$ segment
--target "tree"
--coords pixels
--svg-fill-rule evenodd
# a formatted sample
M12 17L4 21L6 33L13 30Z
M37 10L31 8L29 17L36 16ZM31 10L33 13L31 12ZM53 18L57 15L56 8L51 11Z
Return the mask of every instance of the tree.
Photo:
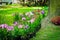
M60 0L50 0L50 6L49 10L50 8L50 13L55 13L56 9L59 8L60 8Z

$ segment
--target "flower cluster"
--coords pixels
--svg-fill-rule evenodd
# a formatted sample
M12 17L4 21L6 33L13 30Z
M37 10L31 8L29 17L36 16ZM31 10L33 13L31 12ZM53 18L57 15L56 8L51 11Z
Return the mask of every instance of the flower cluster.
M23 21L33 24L31 23L35 23L33 22L35 21L37 17L35 15L36 11L37 12L40 14L44 14L46 12L43 10L38 10L40 9L33 11L35 12L32 11L25 13L25 15L20 14L20 15L16 13L16 14L12 16L16 16L17 19L17 17L21 17L22 20L21 22L19 22L15 21L12 26L8 26L7 24L2 24L1 23L0 28L4 29L8 29L6 30L8 31L14 30L14 27L18 27L19 29L22 28L26 29L30 27L27 23L27 26L26 24L22 24L22 22ZM30 19L28 20L26 19L28 18L24 17L26 16ZM28 21L24 21L26 20ZM36 18L35 19L35 17L36 17Z
M35 18L31 18L33 19L29 20L30 23L33 23L35 20Z
M41 12L43 15L45 13L43 9Z
M26 20L26 18L24 17L22 17L22 20Z
M16 23L15 21L13 25L14 26L18 25L17 21Z
M15 23L11 26L6 25L8 24L2 24L1 23L0 28L4 29L8 29L6 30L9 31L14 30L14 27L23 28L23 27L23 25L25 29L29 28L28 27L28 25L26 25L24 26L25 25L19 24L18 26L18 22L13 22Z
M13 26L9 26L6 24L2 24L1 23L0 28L5 29L7 29L7 31L10 31L14 29L14 27Z
M22 28L24 26L21 24L17 26L19 27L17 28Z

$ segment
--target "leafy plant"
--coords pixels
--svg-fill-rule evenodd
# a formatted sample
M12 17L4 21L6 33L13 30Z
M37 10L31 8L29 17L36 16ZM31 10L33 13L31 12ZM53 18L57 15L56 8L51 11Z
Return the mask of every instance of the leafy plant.
M43 16L45 14L45 10L44 11L43 10L39 12L38 11L35 11L34 13L32 13L32 11L31 12L28 12L28 15L25 15L26 13L21 15L19 12L18 13L14 13L13 16L4 16L5 14L4 15L0 15L1 19L2 22L0 22L0 35L1 35L1 38L0 39L3 39L3 36L6 39L7 37L8 39L14 39L17 38L19 36L20 38L25 38L28 37L30 35L31 36L31 34L34 34L36 32L36 29L38 29L40 27L39 25L40 25L41 20L46 16ZM5 21L2 21L3 19L5 19ZM11 15L10 13L9 15ZM32 16L31 14L33 14ZM11 25L9 25L10 23ZM44 13L42 14L42 13ZM40 10L40 9L39 9ZM43 11L43 12L42 11ZM41 13L42 12L42 13Z

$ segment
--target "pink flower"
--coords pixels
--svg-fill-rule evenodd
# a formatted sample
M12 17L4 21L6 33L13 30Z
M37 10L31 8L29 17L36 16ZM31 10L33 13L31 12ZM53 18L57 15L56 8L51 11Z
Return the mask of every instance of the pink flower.
M43 15L45 13L43 9L41 12Z
M25 28L26 29L30 26L26 25Z
M16 22L15 21L13 25L15 26L19 23Z
M26 18L24 17L22 17L22 20L26 20Z
M2 29L4 29L4 24L1 25Z
M3 24L1 25L2 29L7 28L9 26L7 24Z
M4 24L4 27L7 28L9 26L6 24Z
M14 29L14 27L13 26L9 26L8 28L7 26L7 31L15 30Z
M32 23L34 22L35 18L33 18L29 21Z
M18 28L22 28L24 26L20 24L19 26L18 24Z

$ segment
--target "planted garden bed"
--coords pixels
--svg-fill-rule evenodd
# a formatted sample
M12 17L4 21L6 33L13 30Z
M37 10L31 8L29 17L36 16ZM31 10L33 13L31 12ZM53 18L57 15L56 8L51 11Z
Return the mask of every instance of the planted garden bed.
M1 16L0 21L0 39L3 40L29 40L29 38L33 37L33 36L36 32L41 26L40 22L42 18L44 18L47 14L47 10L41 9L35 9L33 10L21 13L20 12L16 12L9 14L6 12L8 14L0 14L0 18ZM26 9L25 8L25 10L26 10Z

